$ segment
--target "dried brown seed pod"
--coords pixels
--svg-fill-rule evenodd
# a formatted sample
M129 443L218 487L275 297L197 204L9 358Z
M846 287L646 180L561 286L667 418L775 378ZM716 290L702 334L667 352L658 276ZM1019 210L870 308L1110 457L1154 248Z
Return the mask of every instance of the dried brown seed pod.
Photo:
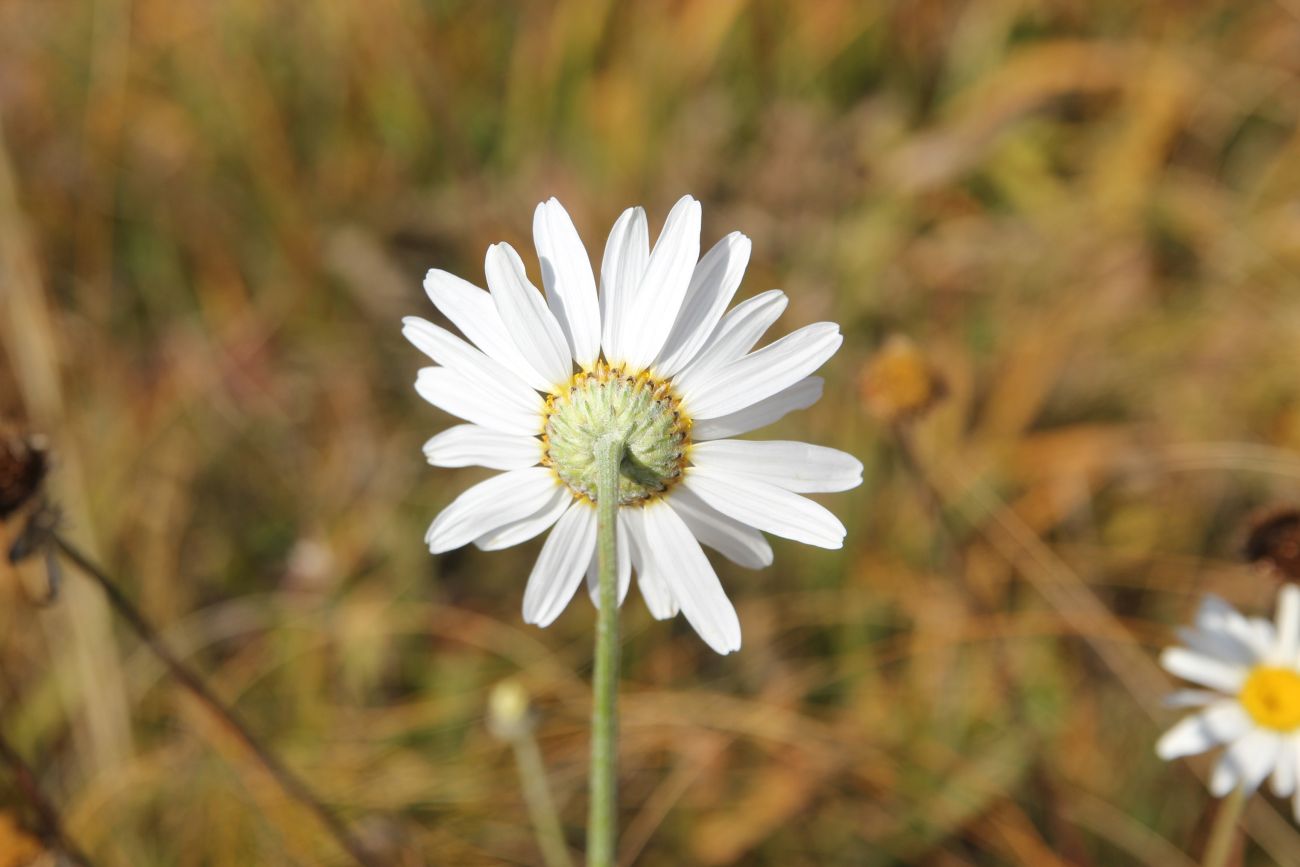
M1275 569L1287 580L1300 582L1300 508L1284 507L1260 513L1249 522L1248 533L1243 549L1243 556L1251 562L1267 564Z
M880 421L891 424L911 421L923 415L947 394L946 383L913 341L903 335L892 335L865 364L860 377L860 393L864 406Z
M0 431L0 520L5 520L39 495L41 488L49 469L48 456L43 442L38 438L21 436L11 432Z

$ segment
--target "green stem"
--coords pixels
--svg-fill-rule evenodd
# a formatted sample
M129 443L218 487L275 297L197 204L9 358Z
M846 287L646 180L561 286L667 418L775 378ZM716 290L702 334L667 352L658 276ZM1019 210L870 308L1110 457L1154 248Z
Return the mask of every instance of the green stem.
M1239 822L1246 800L1243 789L1237 788L1223 800L1218 809L1206 848L1202 867L1227 867L1237 836Z
M604 436L596 443L595 454L597 465L597 550L599 589L599 607L595 642L589 812L587 847L587 867L613 867L615 854L617 786L617 686L619 667L619 643L616 522L618 505L619 471L624 453L626 438L622 436Z
M538 746L531 730L525 730L511 741L522 785L524 796L545 862L548 867L573 867L571 861L558 814L547 783L545 767Z

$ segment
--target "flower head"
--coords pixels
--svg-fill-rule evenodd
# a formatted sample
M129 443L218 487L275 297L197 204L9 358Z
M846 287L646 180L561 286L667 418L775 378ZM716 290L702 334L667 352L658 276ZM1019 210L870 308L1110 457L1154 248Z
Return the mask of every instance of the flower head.
M434 554L471 543L484 550L504 549L551 530L528 580L523 603L524 620L546 627L562 612L584 577L595 596L595 443L610 433L627 439L619 479L618 571L620 603L633 575L652 615L663 620L681 612L709 645L722 654L740 648L740 622L700 544L749 569L767 566L773 557L763 531L826 548L840 548L845 528L830 512L800 494L846 490L861 483L861 463L841 451L795 442L731 440L814 403L822 393L822 379L810 375L835 352L843 340L835 323L812 324L757 350L753 348L787 305L783 292L767 291L728 310L749 259L750 241L736 231L699 258L700 204L688 196L676 203L652 249L644 210L628 208L614 224L596 277L572 220L555 198L537 206L533 227L545 296L533 286L517 253L505 243L489 247L485 265L488 293L440 269L429 271L424 286L434 304L464 334L465 340L420 318L407 318L403 334L438 364L420 371L415 388L428 402L468 422L433 437L424 448L430 464L447 467L477 465L505 471L465 491L435 519L425 538Z
M1211 775L1211 794L1221 797L1240 787L1249 795L1270 775L1272 792L1282 797L1294 797L1293 808L1300 822L1300 794L1297 790L1297 777L1300 773L1300 587L1285 585L1280 592L1275 623L1244 616L1218 597L1206 596L1197 615L1195 628L1179 630L1184 646L1169 648L1161 656L1161 665L1168 671L1203 688L1176 691L1169 700L1173 706L1199 708L1164 734L1157 744L1157 755L1166 760L1201 753L1221 744L1227 747Z

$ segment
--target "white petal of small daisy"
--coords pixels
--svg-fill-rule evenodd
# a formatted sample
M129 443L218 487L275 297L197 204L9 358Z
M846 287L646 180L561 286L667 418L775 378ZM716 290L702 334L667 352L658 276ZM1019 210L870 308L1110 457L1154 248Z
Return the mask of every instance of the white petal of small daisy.
M650 252L646 214L641 207L627 208L615 223L607 242L601 266L600 310L602 321L602 334L601 343L606 359L612 362L623 357L622 329L629 318L628 307L644 275Z
M562 330L539 292L528 279L521 259L509 244L500 243L489 247L485 262L487 281L494 303L507 330L525 358L550 384L550 390L554 391L566 383L572 374L572 357Z
M554 495L531 513L511 522L483 533L474 539L474 545L484 551L495 551L515 546L531 539L551 528L574 500L571 493L564 485L556 485Z
M1269 658L1277 644L1278 638L1273 621L1259 617L1252 617L1247 619L1248 631L1244 638L1256 651L1258 660L1263 660Z
M808 408L821 399L824 387L824 379L815 376L804 379L794 385L737 412L711 419L694 420L691 432L692 439L697 443L705 441L733 437L771 425L791 412Z
M1247 795L1253 793L1273 769L1280 747L1280 736L1275 732L1263 729L1252 729L1229 745L1212 773L1209 787L1212 794L1218 797L1225 796L1236 788L1242 788Z
M1300 655L1300 588L1292 584L1285 584L1279 592L1276 614L1275 643L1267 660L1274 664L1288 666L1296 666Z
M1253 727L1254 723L1244 709L1234 700L1224 700L1205 709L1201 714L1202 723L1215 739L1222 743L1232 741L1243 735Z
M1246 629L1247 619L1236 610L1233 606L1217 595L1208 593L1203 596L1197 611L1195 622L1197 627L1205 630L1230 631L1235 628Z
M441 270L433 269L427 273L424 284L426 292L437 308L479 349L514 373L520 379L536 390L547 391L552 385L525 359L507 330L489 293L460 278Z
M1264 659L1275 644L1273 625L1268 621L1258 618L1246 618L1227 602L1212 594L1207 594L1199 607L1196 619L1196 627L1204 632L1222 634L1230 637L1251 650L1254 660Z
M581 582L595 546L596 536L596 510L586 501L574 501L567 511L558 520L544 544L528 580L523 602L523 617L525 622L544 627L553 622L565 608Z
M1234 700L1223 700L1220 696L1219 701L1201 712L1184 718L1167 731L1158 741L1156 747L1157 755L1165 761L1205 752L1220 744L1235 740L1251 730L1252 724L1244 710Z
M676 322L654 366L655 374L661 377L671 377L699 354L718 323L739 286L750 257L752 244L749 239L739 232L733 232L717 243L700 261L696 267Z
M499 432L521 435L534 434L541 430L543 402L541 396L534 392L535 406L527 407L516 404L511 396L493 385L443 367L430 367L419 370L415 386L417 393L428 402L454 416Z
M473 424L465 424L452 427L429 439L424 446L424 454L431 465L441 467L481 466L501 470L520 469L536 465L542 458L542 444L538 437L504 433Z
M1181 627L1176 632L1181 642L1190 649L1202 654L1227 662L1247 666L1253 665L1258 659L1255 650L1236 636L1223 631L1213 631Z
M843 339L835 323L823 322L804 327L756 351L716 369L705 382L693 382L690 386L680 385L684 408L692 418L707 419L733 413L781 391L811 374L837 351Z
M1162 735L1156 745L1156 754L1162 759L1167 761L1187 756L1200 754L1217 746L1219 742L1213 739L1202 724L1198 714L1182 719Z
M751 350L786 308L789 299L779 290L768 290L741 303L725 314L697 355L673 380L679 392L706 383L717 369L742 357Z
M611 360L626 363L633 372L646 369L660 353L675 323L699 257L701 211L699 203L689 196L684 196L673 207L651 254L640 284L625 308L630 319L623 324L620 338L623 357Z
M617 514L616 535L617 570L618 604L621 607L629 590L632 566L632 560L629 547L627 510L620 510ZM599 609L600 605L599 594L598 547L594 551L586 573L587 588L593 604Z
M1300 745L1300 737L1294 733L1282 735L1277 757L1270 782L1270 789L1277 797L1289 797L1296 791L1297 773L1297 749Z
M1211 597L1203 601L1197 619L1197 628L1206 633L1222 635L1249 649L1253 660L1260 660L1268 655L1275 643L1275 637L1272 623L1261 618L1246 618L1221 599Z
M779 441L714 440L695 444L691 450L691 459L694 465L769 483L796 493L836 492L848 490L862 483L862 463L852 456L839 450L800 442Z
M540 262L547 303L561 327L568 342L572 356L584 370L595 365L600 349L601 325L596 286L589 258L576 229L567 212L554 197L536 207L533 226L535 243Z
M531 408L537 404L537 394L532 388L501 364L452 333L418 317L405 317L402 335L439 365L455 371L492 390L513 405Z
M752 569L764 568L773 562L773 553L770 545L760 532L714 509L685 486L677 486L668 497L673 508L700 542L714 549L738 565Z
M647 548L642 509L620 512L627 515L628 541L632 567L636 574L638 589L651 615L658 620L671 619L679 613L680 608L662 571L647 557L642 554Z
M1187 708L1202 707L1222 699L1222 693L1206 690L1182 689L1169 694L1162 701L1163 706L1170 708Z
M1215 689L1227 694L1237 694L1248 675L1247 668L1227 662L1181 647L1171 647L1162 652L1159 663L1168 672L1185 680Z
M712 567L696 539L667 501L660 500L647 505L642 511L647 549L640 553L652 559L688 621L705 642L718 653L725 654L738 650L741 645L741 632L738 618Z
M436 517L426 535L426 542L435 554L461 547L486 533L532 514L552 500L559 484L551 470L543 466L506 472L492 477L466 490Z
M807 544L830 549L841 548L846 531L840 520L818 503L771 484L701 467L695 467L688 470L683 484L711 506L726 515L765 532Z

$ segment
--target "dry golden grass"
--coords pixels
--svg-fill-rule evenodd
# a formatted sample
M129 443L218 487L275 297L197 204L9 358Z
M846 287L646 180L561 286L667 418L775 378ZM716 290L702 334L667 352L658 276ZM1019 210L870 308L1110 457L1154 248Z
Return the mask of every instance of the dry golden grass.
M318 3L9 0L0 12L0 408L50 436L58 459L53 484L71 535L109 566L173 643L338 810L398 865L538 864L509 751L482 724L488 690L517 675L537 702L541 746L574 848L583 822L592 611L581 599L546 632L521 624L522 581L536 549L430 557L420 542L427 520L482 472L427 469L418 446L447 422L410 389L420 358L397 334L402 314L431 314L419 280L434 265L478 281L487 244L504 238L528 249L532 205L551 194L566 202L592 250L622 207L643 201L656 224L682 192L703 200L705 244L736 228L755 240L743 295L780 286L792 302L777 330L832 317L847 334L820 404L772 432L847 448L866 463L866 484L827 501L851 530L842 553L778 543L776 565L756 575L718 563L746 631L742 653L718 659L681 623L654 623L635 597L626 609L622 844L641 865L1187 865L1199 856L1211 802L1194 773L1205 761L1162 765L1151 745L1169 721L1154 657L1206 589L1260 611L1272 600L1273 579L1236 562L1242 522L1256 506L1297 499L1300 462L1300 10L1298 2L778 2ZM96 863L124 867L347 863L330 842L115 622L93 587L71 575L56 607L29 604L33 576L0 572L0 725L23 749ZM881 424L861 401L859 376L891 334L908 335L947 381L947 399L908 429ZM1300 863L1300 840L1282 805L1255 801L1245 864ZM0 816L24 809L0 773Z

